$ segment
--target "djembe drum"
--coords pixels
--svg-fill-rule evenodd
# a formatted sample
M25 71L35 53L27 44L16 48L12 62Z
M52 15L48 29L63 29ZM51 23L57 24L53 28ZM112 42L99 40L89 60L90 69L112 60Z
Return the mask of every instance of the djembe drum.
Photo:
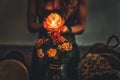
M7 60L3 60L5 61L0 62L0 80L29 80L29 76L27 68L24 66L24 64L19 61L18 61L14 59L9 59Z

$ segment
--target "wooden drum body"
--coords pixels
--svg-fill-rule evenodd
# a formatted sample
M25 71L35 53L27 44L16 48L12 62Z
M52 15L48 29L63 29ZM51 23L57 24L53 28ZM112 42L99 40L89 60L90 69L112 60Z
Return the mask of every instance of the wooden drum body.
M0 62L0 80L29 80L29 76L28 71L24 64L19 61L13 59L9 59L7 60L3 60L5 61Z

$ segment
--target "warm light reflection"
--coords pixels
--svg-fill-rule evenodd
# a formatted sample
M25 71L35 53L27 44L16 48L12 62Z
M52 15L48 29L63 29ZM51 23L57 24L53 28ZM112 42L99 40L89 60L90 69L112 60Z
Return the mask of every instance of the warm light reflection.
M52 13L49 15L48 16L45 20L43 26L44 24L44 28L50 31L52 31L61 30L61 26L62 27L64 23L64 19L58 14L56 13Z

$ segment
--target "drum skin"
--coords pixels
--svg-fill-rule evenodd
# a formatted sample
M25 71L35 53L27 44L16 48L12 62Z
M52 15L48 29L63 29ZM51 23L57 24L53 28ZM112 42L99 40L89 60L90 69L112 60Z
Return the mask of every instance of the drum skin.
M27 68L24 66L24 64L19 61L13 59L9 59L7 60L1 61L0 64L0 80L29 80L29 76Z

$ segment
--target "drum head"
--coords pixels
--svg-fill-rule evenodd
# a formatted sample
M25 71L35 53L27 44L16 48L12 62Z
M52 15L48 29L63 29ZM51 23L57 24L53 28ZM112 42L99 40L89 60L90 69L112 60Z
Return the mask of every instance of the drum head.
M0 63L0 80L29 80L28 71L26 67L20 62L16 60L5 60L1 62Z

